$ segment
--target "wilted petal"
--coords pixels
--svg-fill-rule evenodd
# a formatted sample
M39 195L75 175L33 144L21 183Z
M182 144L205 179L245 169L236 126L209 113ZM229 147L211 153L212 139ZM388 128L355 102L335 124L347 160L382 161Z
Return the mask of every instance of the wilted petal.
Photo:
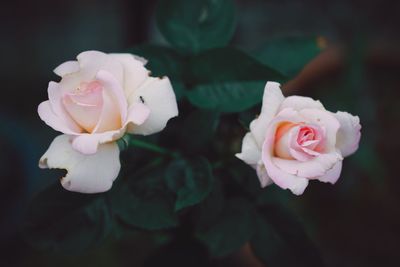
M117 143L111 143L100 145L96 154L92 155L85 155L78 152L72 148L69 137L66 135L60 135L54 139L48 150L46 152L41 158L39 164L40 168L54 168L67 170L67 175L61 179L61 183L64 188L70 191L85 193L97 193L104 192L110 189L114 180L117 178L120 169L119 150Z

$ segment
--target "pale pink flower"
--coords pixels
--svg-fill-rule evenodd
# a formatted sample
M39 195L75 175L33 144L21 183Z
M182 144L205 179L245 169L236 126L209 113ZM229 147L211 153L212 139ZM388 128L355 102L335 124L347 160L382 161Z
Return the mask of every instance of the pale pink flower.
M57 67L54 71L62 79L58 82L50 82L48 88L49 100L42 102L37 109L41 119L52 128L64 134L56 138L40 160L40 168L59 168L68 170L67 175L61 179L62 185L68 190L87 193L93 193L106 191L110 189L113 182L118 175L120 167L118 146L115 142L126 133L147 135L161 131L166 125L169 119L178 115L177 105L175 95L168 77L161 78L149 77L149 72L144 66L147 62L142 58L129 54L107 54L96 51L87 51L77 55L77 61L68 61Z
M267 82L264 92L261 114L250 125L250 132L246 134L243 140L241 153L235 155L256 169L262 187L274 183L284 189L290 189L294 194L299 195L303 193L308 184L309 180L317 180L334 184L340 176L343 158L355 152L358 148L361 128L358 117L345 112L333 113L325 109L321 103L308 97L292 96L285 98L282 94L279 83L273 82Z

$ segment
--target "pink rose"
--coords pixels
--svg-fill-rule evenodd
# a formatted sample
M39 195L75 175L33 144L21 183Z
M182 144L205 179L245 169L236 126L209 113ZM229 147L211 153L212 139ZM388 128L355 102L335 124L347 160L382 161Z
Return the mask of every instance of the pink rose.
M325 109L321 103L308 97L292 96L285 98L282 94L279 83L273 82L267 82L264 93L261 115L250 123L250 132L246 134L243 140L241 153L235 155L256 169L262 188L273 182L284 189L289 189L296 195L302 194L307 186L309 181L314 179L334 184L340 176L343 158L355 152L358 148L361 128L358 117L345 112L333 113Z
M64 134L56 138L41 159L39 164L43 168L59 168L66 169L69 173L60 181L67 190L89 193L103 192L108 190L118 175L120 167L118 146L115 142L126 133L147 135L161 131L169 119L178 115L176 99L169 79L150 77L149 71L144 67L146 60L129 54L107 54L96 51L87 51L77 55L77 61L68 61L57 67L54 71L61 78L60 82L50 82L48 89L49 100L42 102L37 109L41 119L52 128Z

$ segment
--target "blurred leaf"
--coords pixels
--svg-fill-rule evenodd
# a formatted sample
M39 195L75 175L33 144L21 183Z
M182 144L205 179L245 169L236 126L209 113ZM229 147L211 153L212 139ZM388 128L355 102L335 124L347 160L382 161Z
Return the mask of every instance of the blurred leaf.
M219 122L219 112L212 110L195 110L188 115L184 120L182 128L179 133L180 141L180 145L184 148L191 153L207 148L207 144L211 141Z
M156 14L157 24L161 32L168 42L181 51L196 53L203 50L226 45L232 37L236 26L234 5L231 0L194 0L190 1L184 0L163 0L159 2Z
M114 192L112 200L114 210L118 217L125 223L131 226L137 227L150 230L155 230L178 226L178 218L174 211L174 196L168 190L165 185L163 178L165 170L165 166L160 166L151 166L129 177L129 181L120 184L117 190Z
M167 168L165 177L168 188L177 194L177 199L175 203L175 210L177 211L189 206L195 205L203 200L209 194L212 189L213 181L213 177L210 164L207 159L201 157L191 160L177 159L171 162Z
M225 205L225 198L223 189L221 183L219 179L214 179L211 191L205 199L194 208L193 219L194 223L199 227L204 227L211 224L216 221L223 210Z
M264 81L265 84L267 80L282 81L286 78L281 73L258 61L254 58L242 51L233 47L225 47L223 48L217 48L203 52L190 58L189 64L191 79L190 79L195 85L216 82L239 81Z
M182 83L182 78L183 60L181 56L171 48L153 45L140 45L132 48L127 51L131 53L142 57L148 60L146 67L151 71L151 75L159 77L168 76L172 83L177 99L180 99L184 91L184 87Z
M105 238L112 228L113 222L112 215L110 209L106 203L106 195L92 195L69 192L64 189L58 183L48 188L39 194L32 202L23 226L23 232L29 242L38 248L60 252L74 253L78 253L97 244Z
M267 265L272 267L276 266L281 267L301 266L314 267L312 266L320 267L324 266L322 259L312 241L309 239L302 226L290 213L281 206L275 206L265 207L257 218L257 228L256 233L251 240L251 245L256 256Z
M239 82L232 82L209 84L196 86L193 90L187 92L187 96L190 102L195 106L204 109L218 110L218 111L227 113L234 112L240 112L249 108L261 102L265 83L264 81L255 81L253 82L245 81Z
M212 224L208 225L198 225L198 229L195 236L204 243L208 248L211 255L215 257L223 257L237 250L248 241L253 236L255 229L255 213L251 203L250 203L244 199L230 199L222 212Z
M262 62L278 70L282 73L290 77L294 77L305 65L321 52L321 49L318 44L318 37L287 37L285 38L273 39L264 45L260 50L255 53L255 56ZM322 43L324 39L320 39Z
M218 49L209 50L191 58L190 64L190 79L195 87L185 93L192 104L200 108L218 110L222 112L239 112L247 109L261 102L265 84L269 80L283 80L284 78L280 73L264 65L241 51L234 48L216 48Z

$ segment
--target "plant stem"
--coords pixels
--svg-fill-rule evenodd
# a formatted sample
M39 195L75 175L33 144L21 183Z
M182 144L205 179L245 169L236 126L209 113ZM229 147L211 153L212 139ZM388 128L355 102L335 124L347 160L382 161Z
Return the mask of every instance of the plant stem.
M140 148L148 150L156 153L175 158L179 157L179 153L177 152L171 151L165 148L159 146L155 144L146 142L141 140L135 139L130 139L129 141L129 145Z

